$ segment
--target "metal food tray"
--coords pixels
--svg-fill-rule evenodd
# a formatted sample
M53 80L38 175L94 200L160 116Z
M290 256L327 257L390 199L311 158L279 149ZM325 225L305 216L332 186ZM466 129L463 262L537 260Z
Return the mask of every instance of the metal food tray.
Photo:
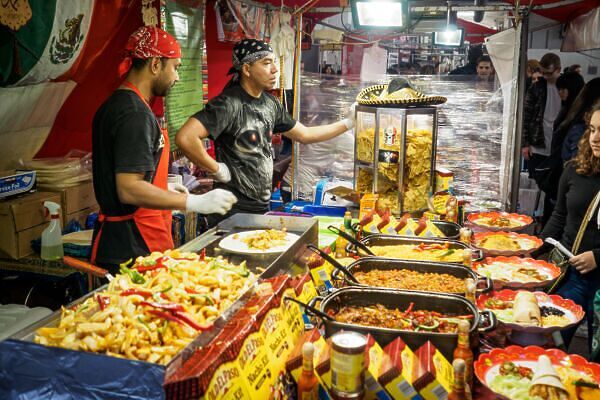
M480 287L479 282L482 282L484 286L477 289L478 293L483 293L492 290L493 286L492 282L490 278L481 276L471 269L461 265L449 263L444 263L414 260L407 260L391 259L380 257L365 257L357 260L345 267L352 274L359 271L366 272L373 270L390 270L403 269L416 271L424 273L434 273L447 274L461 279L472 278ZM334 269L332 276L332 280L337 281L342 280L345 286L370 287L374 287L365 284L353 282L338 269ZM447 293L460 295L464 296L464 292L457 293L445 292L430 292L433 293ZM389 287L382 287L385 288L393 289ZM397 289L401 291L406 289Z
M320 299L319 310L327 314L329 310L336 311L343 306L373 306L379 304L389 308L404 310L408 308L410 303L414 303L414 309L434 311L446 314L463 315L471 314L475 316L471 321L470 333L473 344L479 332L486 332L495 328L497 321L492 313L484 311L478 311L476 307L464 298L460 296L449 294L363 287L345 287L334 292L323 298L316 298L310 303L313 304ZM429 340L451 361L453 357L453 352L457 345L458 333L436 333L420 331L418 332L337 322L323 319L327 338L341 330L350 330L372 335L379 344L383 347L399 336L411 349L415 350Z
M446 221L430 220L446 237L440 239L451 239L458 240L460 236L460 228L461 228L458 224L451 222ZM367 237L377 235L372 233L364 232L364 236ZM415 236L404 236L399 234L400 237L419 238ZM419 221L419 218L412 218L413 221ZM390 236L396 236L395 234Z
M209 343L222 329L233 315L240 310L255 291L255 284L218 317L211 330L204 332L176 355L167 366L98 354L40 345L33 343L35 332L42 327L57 326L60 320L60 310L12 335L9 341L0 342L0 369L12 369L9 364L17 361L7 356L16 349L33 363L41 357L48 357L42 362L40 381L51 382L59 376L64 376L64 369L77 363L77 370L70 374L73 381L64 383L64 386L75 385L81 386L81 382L89 381L87 388L89 396L82 392L78 398L98 398L90 394L94 392L94 384L104 387L111 381L117 382L111 389L114 394L124 393L128 396L138 396L142 398L164 398L162 386L165 377L173 373L193 354L196 349ZM307 271L307 261L312 253L306 250L306 243L316 242L318 235L318 220L311 218L284 216L268 216L248 214L236 214L181 247L180 251L197 252L205 249L207 256L215 257L221 255L236 264L246 261L248 269L258 275L258 281L285 273L294 276ZM299 236L298 240L282 253L276 254L253 254L243 255L227 253L218 248L219 240L232 233L260 229L280 229L284 227ZM137 375L148 374L152 378L145 382L146 389L140 387L140 392L133 393L130 386ZM107 284L65 306L76 307L95 294L106 289ZM14 374L23 374L22 380L32 379L24 374L30 369L27 364L21 363L22 369ZM149 395L148 387L161 387L157 394ZM98 381L98 365L103 365L103 379ZM127 392L123 391L124 385L128 385ZM3 392L0 387L0 399Z
M382 246L405 245L417 245L422 243L435 244L442 244L449 243L451 249L469 249L478 254L473 260L476 261L483 259L483 251L480 249L474 249L464 243L457 240L441 238L428 238L408 237L392 235L375 234L359 240L360 242L366 246ZM355 246L350 243L347 247L347 252L354 254L358 254ZM458 264L463 265L462 262L450 262L450 264Z

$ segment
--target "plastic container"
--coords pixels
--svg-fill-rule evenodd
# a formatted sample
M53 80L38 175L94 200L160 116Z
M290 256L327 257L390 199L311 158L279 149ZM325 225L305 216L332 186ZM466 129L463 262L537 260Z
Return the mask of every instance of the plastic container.
M45 201L44 205L47 215L49 214L51 219L50 225L42 232L41 251L41 258L44 260L58 260L63 258L64 254L62 238L62 233L60 221L60 205L49 201Z

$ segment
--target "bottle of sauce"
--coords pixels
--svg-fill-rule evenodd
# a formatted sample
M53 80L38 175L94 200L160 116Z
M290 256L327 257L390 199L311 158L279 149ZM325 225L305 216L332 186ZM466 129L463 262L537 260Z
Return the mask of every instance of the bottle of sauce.
M336 247L335 254L336 258L343 258L347 256L346 248L347 244L348 244L346 239L345 239L340 235L339 235L335 243L335 249ZM344 226L343 226L339 228L341 232L345 232L345 230Z
M465 388L465 361L457 358L452 362L454 372L454 376L450 394L448 396L448 400L469 400Z
M318 400L318 389L319 387L318 380L314 372L313 364L314 346L312 342L305 342L302 348L303 366L302 371L297 384L297 400Z
M458 324L458 343L453 355L453 359L462 359L465 363L465 384L472 388L473 382L473 366L474 356L470 344L469 337L470 323L465 320L461 320Z
M462 229L461 227L459 233L460 237L460 241L470 246L472 241L472 233L473 233L471 229L463 227Z
M341 331L331 336L331 397L335 400L359 400L364 398L365 392L364 388L365 380L365 352L367 341L367 337L357 332L347 331Z
M354 236L354 232L352 226L352 216L350 211L346 211L344 215L344 226L345 232L353 236Z
M465 298L469 301L474 305L476 305L476 286L475 282L472 278L468 278L466 279L465 280Z

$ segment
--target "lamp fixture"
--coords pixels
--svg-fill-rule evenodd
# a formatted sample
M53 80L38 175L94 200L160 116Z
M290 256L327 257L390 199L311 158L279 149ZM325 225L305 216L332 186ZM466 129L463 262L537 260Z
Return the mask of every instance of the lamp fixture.
M360 29L400 30L407 26L408 6L407 0L351 0L351 5L354 27Z

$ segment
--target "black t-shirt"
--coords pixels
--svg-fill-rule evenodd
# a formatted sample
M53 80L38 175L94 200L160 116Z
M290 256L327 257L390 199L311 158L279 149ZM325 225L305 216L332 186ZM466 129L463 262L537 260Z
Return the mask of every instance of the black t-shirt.
M155 116L144 102L131 90L116 90L100 107L93 118L92 135L93 182L96 198L102 212L108 216L119 216L132 214L138 207L121 203L118 196L116 186L116 173L145 173L145 181L152 182L155 169L164 147L164 141ZM112 263L123 262L129 258L147 253L147 248L133 221L126 221L117 223L105 224L98 250L97 262Z
M215 142L217 161L227 164L232 176L230 183L218 185L233 192L238 198L237 209L250 212L264 210L270 200L273 170L273 158L271 148L271 141L273 133L287 132L295 126L296 121L292 119L279 101L269 93L264 93L258 98L252 97L238 84L225 89L219 96L209 101L205 108L194 115L205 127Z

